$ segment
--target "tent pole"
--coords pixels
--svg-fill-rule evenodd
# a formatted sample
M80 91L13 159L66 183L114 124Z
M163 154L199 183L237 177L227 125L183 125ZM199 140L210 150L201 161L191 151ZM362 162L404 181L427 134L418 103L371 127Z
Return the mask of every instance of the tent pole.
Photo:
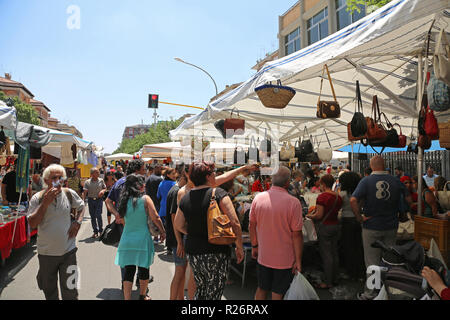
M418 149L417 164L418 190L418 197L417 212L418 216L422 216L423 212L422 211L422 201L423 203L422 197L423 185L422 181L423 181L422 177L423 161L423 149L419 145ZM420 110L422 104L423 90L423 60L421 52L418 56L418 71L417 94L417 109Z

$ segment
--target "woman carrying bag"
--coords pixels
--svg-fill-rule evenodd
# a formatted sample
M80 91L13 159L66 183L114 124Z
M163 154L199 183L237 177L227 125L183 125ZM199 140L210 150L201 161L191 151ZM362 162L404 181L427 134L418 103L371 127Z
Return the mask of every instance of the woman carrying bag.
M176 214L174 227L180 232L187 235L185 247L185 251L188 257L189 263L192 269L197 287L195 294L195 300L220 300L224 290L230 264L231 250L230 245L219 245L211 244L208 240L208 232L207 217L213 193L221 212L227 216L231 222L231 226L236 236L236 249L237 264L243 260L243 254L242 234L241 227L232 202L230 198L224 190L220 188L212 188L211 186L215 185L215 179L214 164L203 162L194 162L190 167L188 175L190 180L194 183L194 188L184 196L180 203Z
M329 289L337 282L339 267L338 244L340 229L338 218L338 213L342 206L342 198L335 192L331 190L335 181L332 175L325 175L320 180L320 185L323 192L317 199L316 204L316 210L312 213L308 214L307 217L320 223L316 224L319 246L319 251L322 258L324 273L325 271L325 282L317 285L317 289Z
M162 222L157 213L151 198L145 194L145 179L142 175L132 174L127 176L124 186L122 190L119 205L119 210L120 217L125 219L125 225L118 248L115 260L115 264L125 269L124 282L123 280L124 300L131 300L131 293L136 267L138 268L138 277L140 284L140 300L152 300L146 295L149 279L149 266L153 264L155 251L154 246L148 225L148 216L158 228L161 234L161 239L165 240L165 231Z

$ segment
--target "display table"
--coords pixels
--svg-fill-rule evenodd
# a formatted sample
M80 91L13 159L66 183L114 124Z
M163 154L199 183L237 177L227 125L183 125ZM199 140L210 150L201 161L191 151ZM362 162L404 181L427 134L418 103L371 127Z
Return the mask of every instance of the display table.
M7 222L7 223L0 225L0 251L1 259L3 260L7 259L10 255L12 249L17 249L22 247L27 244L27 235L26 216L19 216L17 219L17 223L15 220ZM14 239L12 242L13 233L14 235ZM14 227L16 227L15 233L14 231Z

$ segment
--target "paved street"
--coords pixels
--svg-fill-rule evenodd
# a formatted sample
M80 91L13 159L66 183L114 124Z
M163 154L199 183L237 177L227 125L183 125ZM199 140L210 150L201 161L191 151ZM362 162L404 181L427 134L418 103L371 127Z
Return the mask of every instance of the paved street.
M122 300L120 268L114 264L116 248L105 245L98 241L91 238L92 232L90 218L87 212L77 238L78 246L77 259L81 274L79 296L79 300ZM0 268L0 300L44 300L43 292L38 289L36 278L38 267L37 251L34 237L28 246L13 251L10 257L6 261L5 266ZM168 300L170 284L174 273L173 257L167 254L162 245L156 245L155 263L151 266L150 272L154 277L154 282L149 285L149 295L155 300ZM253 273L247 277L248 282L244 288L240 288L240 279L233 272L230 279L235 283L226 287L223 299L234 299L241 300L252 299L256 285L256 278ZM133 298L138 299L138 292L133 285ZM106 225L106 211L104 210L103 217L104 225Z
M120 268L114 264L116 249L91 238L92 230L89 214L87 212L77 238L78 246L77 258L80 271L80 281L79 300L122 300ZM35 236L28 245L22 248L14 250L6 262L5 266L0 268L0 300L44 300L44 293L38 289L36 278L38 267L38 262ZM154 276L154 282L149 284L149 295L155 300L168 300L170 285L175 269L172 256L167 254L162 245L155 245L156 252L154 264L150 267L150 274ZM231 300L252 300L256 289L256 276L255 263L248 255L247 272L244 287L241 287L241 279L234 271L230 271L229 279L231 283L226 286L222 299ZM312 262L311 258L317 260L318 257L310 254L308 249L305 248L304 271L311 271L311 264L317 265L317 261ZM341 281L341 284L345 285L348 290L347 294L352 294L361 289L361 284L348 281ZM331 293L327 290L317 290L320 299L332 299ZM138 291L133 285L133 298L138 300ZM106 227L106 209L104 206L103 217L103 222ZM241 270L243 266L237 266Z

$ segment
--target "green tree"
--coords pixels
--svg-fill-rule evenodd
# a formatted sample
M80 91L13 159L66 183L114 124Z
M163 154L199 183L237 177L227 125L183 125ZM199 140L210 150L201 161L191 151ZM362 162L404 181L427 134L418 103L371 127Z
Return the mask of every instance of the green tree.
M36 125L40 125L40 120L39 120L37 111L29 104L27 104L22 101L17 97L13 97L13 98L7 96L4 92L0 91L0 100L4 101L6 103L11 99L16 110L17 115L17 121L28 123Z
M359 12L360 12L360 10L359 6L362 5L366 4L368 6L366 7L374 6L378 8L379 8L383 6L392 1L393 0L347 0L347 11L350 11L352 14L355 10Z
M182 119L172 121L162 121L156 124L156 129L153 125L148 132L138 135L132 139L123 139L118 148L112 154L123 153L132 154L139 151L144 145L149 144L154 144L159 143L170 142L169 131L173 130L178 127L182 123Z

